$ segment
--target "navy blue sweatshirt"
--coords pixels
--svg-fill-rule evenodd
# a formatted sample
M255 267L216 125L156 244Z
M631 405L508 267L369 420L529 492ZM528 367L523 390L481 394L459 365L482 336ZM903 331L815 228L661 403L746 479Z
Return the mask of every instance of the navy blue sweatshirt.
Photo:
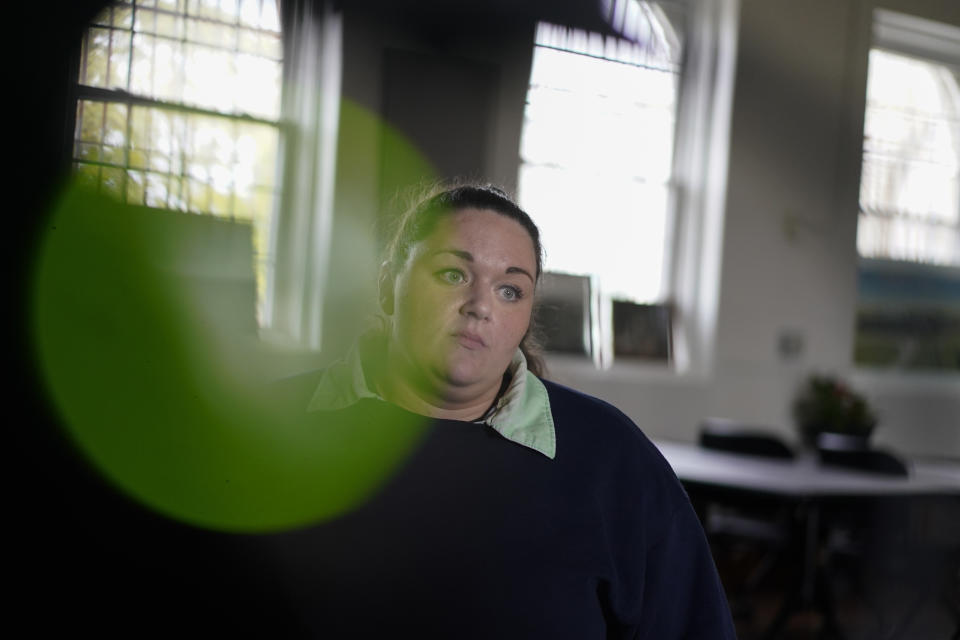
M427 421L381 400L367 399L333 413L305 414L306 428L368 430L372 439L382 428L422 430L411 452L388 481L359 506L341 518L294 532L264 536L265 561L273 565L278 598L298 621L293 625L316 637L500 638L655 638L735 638L728 606L701 528L682 487L663 457L632 421L608 403L553 383L545 382L558 440L555 460L505 438L486 425L448 420ZM299 384L305 393L317 379L307 375Z

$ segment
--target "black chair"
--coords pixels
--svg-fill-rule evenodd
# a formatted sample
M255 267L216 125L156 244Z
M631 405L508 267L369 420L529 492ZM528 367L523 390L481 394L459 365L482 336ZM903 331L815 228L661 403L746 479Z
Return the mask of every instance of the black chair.
M888 640L911 637L914 618L926 604L942 597L953 588L951 581L957 579L960 562L960 546L956 542L960 535L960 502L954 497L933 495L922 497L860 499L855 504L841 500L827 518L831 525L825 535L825 555L828 577L835 582L844 578L856 587L855 592L873 613L875 618L871 636ZM816 444L821 463L826 466L885 475L894 479L908 477L910 469L904 460L887 451L871 448L865 439L832 433L818 435ZM960 626L954 638L960 638Z
M743 618L751 616L755 608L755 595L773 571L789 556L788 550L795 539L793 509L791 505L772 499L768 501L736 493L712 493L699 495L699 510L704 527L726 587L734 615ZM779 460L789 460L795 457L794 451L770 430L722 418L707 418L701 425L698 444L706 449Z
M817 439L817 447L820 460L823 464L894 476L906 477L909 473L906 463L887 451L870 448L865 438L833 433L821 433Z
M787 459L792 459L795 455L792 449L776 436L761 428L746 426L735 421L721 418L708 418L702 423L699 438L699 445L705 448L764 457Z

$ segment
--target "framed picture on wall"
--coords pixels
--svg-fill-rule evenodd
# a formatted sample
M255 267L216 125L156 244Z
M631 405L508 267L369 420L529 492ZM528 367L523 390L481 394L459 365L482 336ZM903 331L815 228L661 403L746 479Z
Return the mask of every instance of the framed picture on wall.
M548 352L590 356L593 350L591 331L591 286L589 277L559 273L545 272L541 277L538 294L538 301L535 314L535 320Z

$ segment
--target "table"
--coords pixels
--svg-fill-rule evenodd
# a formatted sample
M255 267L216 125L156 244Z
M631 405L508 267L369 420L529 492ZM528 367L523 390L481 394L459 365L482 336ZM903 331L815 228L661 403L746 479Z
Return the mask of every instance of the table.
M908 465L910 472L907 477L885 476L880 474L839 468L820 464L815 454L804 452L794 459L777 459L711 450L692 444L655 439L654 444L658 447L683 482L797 498L918 495L944 494L949 495L960 495L960 463L926 460L911 460Z
M655 439L655 443L689 491L731 492L795 503L804 532L803 571L797 593L788 595L766 635L772 639L798 606L808 606L817 601L817 583L825 577L819 564L821 534L826 523L821 522L823 504L830 501L860 498L904 498L926 496L960 496L960 464L948 461L912 460L908 463L909 474L904 478L823 465L813 452L803 452L793 459L775 459L706 449L694 444ZM819 600L825 628L830 627L841 637L831 605L822 596Z

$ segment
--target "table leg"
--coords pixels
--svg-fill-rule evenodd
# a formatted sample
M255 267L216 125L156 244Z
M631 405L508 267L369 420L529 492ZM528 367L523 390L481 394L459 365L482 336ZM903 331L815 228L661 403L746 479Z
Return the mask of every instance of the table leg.
M823 638L835 638L840 640L844 637L836 616L828 574L821 559L820 530L820 503L814 499L800 504L798 512L804 531L802 570L798 582L791 586L781 607L762 636L767 640L774 640L793 614L799 611L814 608L821 614L821 624L819 636Z
M802 596L804 605L809 605L813 603L815 593L817 571L819 563L819 546L820 514L819 504L815 502L807 502L801 508L804 514L805 526L804 553L804 566L802 582Z

